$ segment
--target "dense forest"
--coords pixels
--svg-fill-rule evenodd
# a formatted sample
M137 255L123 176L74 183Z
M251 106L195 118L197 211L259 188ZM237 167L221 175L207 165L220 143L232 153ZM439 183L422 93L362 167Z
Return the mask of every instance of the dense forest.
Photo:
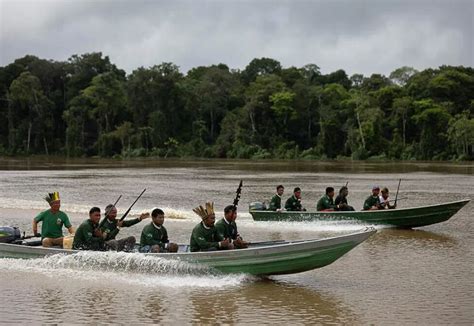
M381 74L348 76L343 69L324 75L316 64L285 68L276 60L269 58L254 59L242 70L231 70L224 64L196 67L183 74L174 63L164 63L148 68L138 68L128 75L99 52L71 56L66 62L47 60L28 55L0 69L0 155L44 155L137 157L141 156L170 157L321 159L375 159L472 160L474 156L474 71L473 67L447 66L419 71L409 67L396 68L388 77Z

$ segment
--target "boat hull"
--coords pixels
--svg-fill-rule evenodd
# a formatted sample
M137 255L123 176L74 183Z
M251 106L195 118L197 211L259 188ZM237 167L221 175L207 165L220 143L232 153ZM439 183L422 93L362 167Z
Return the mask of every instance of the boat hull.
M276 275L297 273L323 267L332 263L374 234L374 229L364 231L347 235L317 240L307 240L284 242L278 242L274 245L252 246L246 249L205 252L196 252L157 254L150 253L141 255L152 256L165 259L172 259L208 267L223 273L245 273L255 275ZM74 254L80 252L75 250L37 247L30 247L22 245L6 244L0 243L0 257L27 258L38 258L58 254Z
M352 211L322 212L294 212L284 211L280 212L268 211L259 211L251 210L249 211L255 221L287 221L294 222L323 220L321 221L342 220L355 220L370 224L381 225L385 225L403 228L409 228L425 226L442 222L448 220L470 201L470 199L435 205L412 208L376 210L372 211Z

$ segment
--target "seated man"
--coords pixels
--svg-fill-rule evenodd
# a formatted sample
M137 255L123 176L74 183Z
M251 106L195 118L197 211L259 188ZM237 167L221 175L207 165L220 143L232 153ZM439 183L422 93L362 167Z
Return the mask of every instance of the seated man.
M195 226L192 232L190 240L190 248L191 252L204 251L210 251L226 249L234 249L234 247L229 239L224 239L218 232L214 225L215 223L215 216L213 204L212 202L206 202L206 207L200 206L192 210L203 219L199 224Z
M282 210L281 203L281 196L282 196L284 192L284 188L282 185L278 185L276 189L277 190L276 194L272 197L269 206L269 210L276 211L280 211Z
M301 200L301 189L297 186L294 190L293 195L289 198L287 200L285 204L285 209L289 211L306 211L306 209L302 207Z
M248 243L244 241L238 232L236 223L235 221L237 217L237 207L233 205L227 205L224 210L224 218L215 223L215 227L221 238L230 239L235 248L240 249L248 247Z
M368 197L365 201L363 206L363 210L377 210L381 208L379 197L380 188L378 186L374 186L372 189L372 195Z
M106 250L105 241L99 227L100 215L100 208L96 207L92 207L89 212L89 219L85 220L78 228L75 235L73 243L73 249L86 250L97 250L102 251Z
M381 194L379 197L380 204L380 208L383 209L387 208L390 209L394 209L396 208L396 204L392 205L390 205L389 195L389 191L387 187L385 187L381 190Z
M348 190L347 186L342 186L339 192L339 194L336 198L334 204L335 204L338 211L353 211L355 210L352 206L348 205L347 198L348 194Z
M74 234L74 231L68 217L64 212L60 211L60 200L58 191L57 192L49 193L44 199L50 204L50 209L42 212L35 217L32 222L33 234L36 236L40 235L37 233L38 223L42 221L42 227L41 231L42 243L43 247L59 246L63 247L63 239L62 226L65 226L70 234Z
M102 233L107 247L111 249L111 250L122 251L124 250L129 251L133 250L135 245L136 240L134 236L131 236L118 240L115 239L120 230L121 227L129 227L134 225L138 223L151 215L149 213L145 213L141 214L139 218L128 220L124 220L120 221L116 219L117 215L117 210L114 205L110 204L105 208L105 216L103 221L101 222L100 227Z
M163 225L165 216L163 210L158 208L154 208L151 215L152 217L152 222L145 226L141 234L140 243L140 247L139 251L145 253L149 252L153 253L176 252L178 251L178 245L175 243L170 243L168 237L167 230Z
M325 195L321 197L317 203L317 211L334 211L336 208L336 204L335 206L333 198L334 196L334 188L332 187L327 187L325 191Z

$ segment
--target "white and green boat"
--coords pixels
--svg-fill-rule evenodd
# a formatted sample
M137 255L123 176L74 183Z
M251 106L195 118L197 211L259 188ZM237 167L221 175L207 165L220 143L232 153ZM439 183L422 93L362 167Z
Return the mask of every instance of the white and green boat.
M346 235L322 239L290 241L273 241L250 244L247 249L213 251L205 252L187 252L187 246L180 246L180 251L176 253L132 253L130 254L151 256L163 259L181 261L211 268L223 273L244 273L261 276L297 273L323 267L332 263L374 234L376 230L372 228L366 230ZM39 258L54 255L68 255L80 253L79 251L59 248L47 248L40 246L29 246L24 244L0 243L0 257L25 258ZM96 253L100 255L101 251Z
M446 221L454 215L470 201L470 199L463 200L426 206L408 208L375 210L357 211L283 211L279 212L259 209L254 209L251 205L249 212L255 221L276 221L294 222L327 221L352 220L374 225L384 225L402 228L408 228L421 227ZM261 203L252 203L259 204L258 207L262 207Z

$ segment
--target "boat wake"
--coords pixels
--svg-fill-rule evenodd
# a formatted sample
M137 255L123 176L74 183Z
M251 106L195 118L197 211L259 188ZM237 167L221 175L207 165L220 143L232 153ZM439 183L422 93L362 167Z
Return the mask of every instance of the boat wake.
M107 282L134 285L168 287L208 287L215 288L235 286L251 281L255 278L245 274L227 275L220 274L216 271L206 267L177 260L171 260L131 253L109 252L81 252L73 255L55 255L43 258L33 259L22 259L4 258L0 259L0 272L10 272L39 273L54 279L59 278L70 278L102 283Z

